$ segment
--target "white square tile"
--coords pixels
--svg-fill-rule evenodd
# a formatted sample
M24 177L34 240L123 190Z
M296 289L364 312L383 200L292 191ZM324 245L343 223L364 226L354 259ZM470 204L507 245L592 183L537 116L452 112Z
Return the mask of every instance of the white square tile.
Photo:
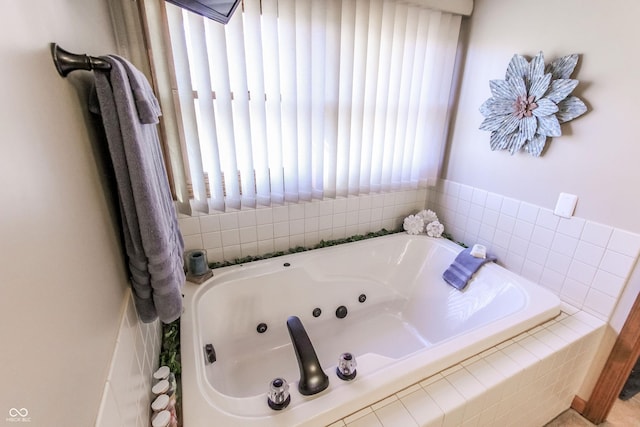
M256 227L255 226L251 227L239 228L240 236L240 244L254 243L258 241L258 236L256 233ZM236 243L232 243L230 244L234 244Z
M324 200L319 203L319 210L318 215L321 216L328 215L332 215L333 213L333 200ZM374 204L377 199L375 196L372 199L373 203L371 204ZM382 205L378 206L375 207L382 207Z
M607 249L600 264L600 268L610 273L626 278L629 274L635 262L635 259L629 256L612 251Z
M607 249L618 252L633 258L637 258L640 248L640 236L637 234L618 229L614 229L613 233L609 242Z
M356 196L350 196L346 199L347 201L347 212L355 212L359 210L359 205L360 199ZM396 198L393 204L398 204L397 193L395 193Z
M572 262L568 272L567 271L567 276L580 282L586 285L590 285L594 277L596 272L596 268L583 263L574 259Z
M262 208L258 209L255 211L256 217L256 225L261 225L270 224L274 222L273 219L273 208L268 207L270 208Z
M495 369L506 378L514 376L520 373L524 369L520 366L508 356L500 350L493 353L483 359L487 362Z
M257 222L256 216L256 212L253 208L249 210L244 210L237 213L238 219L238 226L242 228L243 227L248 227L255 226Z
M289 220L297 220L304 219L305 215L305 204L299 203L297 204L292 204L288 205L289 215Z
M523 256L518 255L512 252L508 252L505 262L504 257L503 259L505 267L510 270L517 274L520 274L523 265L525 260Z
M241 244L241 253L242 257L252 256L256 256L259 254L257 241L249 241L251 242Z
M290 247L294 248L297 247L301 246L305 246L305 235L304 233L302 234L291 234L289 237L289 241Z
M605 251L603 247L592 244L582 240L579 242L574 255L574 258L584 263L595 267L599 266Z
M262 255L274 252L274 241L273 239L269 239L267 240L260 240L257 242L258 248L258 255Z
M548 268L545 267L540 281L541 284L553 292L557 294L561 291L563 284L565 276Z
M238 243L238 245L225 245L223 248L223 254L224 260L231 261L241 257L242 255L241 247Z
M526 222L531 224L535 224L539 211L539 207L531 204L522 202L519 209L518 214L518 219Z
M518 364L521 368L528 368L532 366L538 362L538 358L533 354L517 343L513 343L513 344L501 350L504 353Z
M319 217L315 216L316 217L309 217L305 218L304 223L304 227L305 233L313 232L317 232L319 229Z
M608 226L593 222L587 221L583 230L581 239L588 242L602 247L606 247L613 232L613 228Z
M409 412L400 401L396 401L376 410L375 409L375 414L384 427L409 427L413 426L417 427L418 425Z
M468 201L461 199L459 199L456 208L456 213L466 216L468 216L471 207L471 203Z
M200 224L199 217L188 217L186 218L182 218L178 219L179 229L183 235L191 235L200 233Z
M224 231L237 229L239 227L238 216L238 212L233 212L229 213L220 214L218 217L220 221L220 230Z
M452 195L456 197L457 197L460 191L460 186L462 185L458 183L453 181L447 180L443 180L442 184L444 192L444 194Z
M472 200L474 188L470 186L462 184L460 184L458 196L459 199L470 202Z
M345 198L336 198L333 203L333 212L334 214L339 213L345 213L347 210L347 199ZM386 198L387 194L386 193L384 199L386 203Z
M198 217L200 224L200 232L204 233L209 232L220 231L220 223L219 214L215 215L206 215Z
M522 267L520 274L526 278L536 283L540 280L543 270L543 266L534 262L527 260L525 260Z
M554 215L552 211L547 209L540 209L536 222L536 224L545 228L555 231L558 225L559 220L558 216Z
M493 242L496 245L501 247L505 249L509 247L510 240L511 238L511 234L507 232L500 230L496 230L494 235Z
M497 226L500 215L498 212L486 209L485 208L482 221L484 226L496 227Z
M289 221L289 210L288 206L278 206L273 208L273 221L274 223L285 222Z
M351 226L359 224L359 212L357 211L348 211L346 214L346 226Z
M465 402L464 398L446 379L442 378L433 383L423 387L430 396L443 411L445 414L452 412L456 409L463 407Z
M476 188L474 188L471 203L484 207L487 199L488 193L487 191Z
M518 237L526 240L530 240L533 233L534 228L534 224L519 219L516 222L513 230L513 234Z
M502 204L501 211L502 214L505 214L515 218L518 213L520 202L516 199L505 197Z
M285 251L289 249L291 247L289 237L289 236L288 232L286 236L277 237L274 240L274 250L277 251Z
M469 218L475 220L479 222L482 221L484 214L484 210L485 210L483 206L475 204L472 203L472 204L469 211Z
M578 243L578 239L560 233L556 233L552 242L551 249L562 254L572 257L575 252Z
M501 214L498 220L498 222L496 227L499 231L500 230L504 231L508 233L512 233L515 226L515 222L516 222L515 218L511 216L503 214Z
M625 286L626 280L616 275L610 273L603 270L598 270L595 275L591 287L608 295L617 299Z
M501 211L503 199L503 196L500 195L495 193L488 193L487 196L485 206L486 208L497 212Z
M289 228L289 223L287 222L276 222L273 226L273 233L275 238L278 238L287 237L290 235Z
M419 389L401 398L402 403L420 426L423 426L432 424L441 425L445 415L439 407L427 393L426 391Z
M536 244L545 248L551 248L552 242L553 244L554 235L553 231L542 226L535 226L533 232L531 239L531 242Z
M202 235L200 234L195 234L197 235L193 235L183 236L185 251L187 251L197 249L201 249L205 246L203 246Z
M304 203L305 217L306 218L316 217L319 216L320 205L318 201L314 201L312 202Z
M582 306L589 290L589 286L585 284L571 278L566 278L566 279L561 291L561 297L569 299L573 303Z
M373 411L370 407L366 407L344 418L343 419L344 423L348 425L353 422L359 419L369 415L374 415Z
M595 289L591 288L585 300L584 307L586 311L602 319L608 319L611 314L612 313L616 303L616 299L609 296Z
M554 251L550 251L545 264L545 267L549 268L563 275L566 275L568 271L571 264L571 257L558 253Z
M214 232L212 233L204 233L202 236L202 241L203 247L207 249L212 248L218 248L222 247L222 240L220 232Z
M298 219L292 220L289 223L289 233L292 235L299 234L303 234L305 231L305 221L303 217L302 219Z
M546 248L537 244L531 243L528 247L526 258L538 264L542 265L546 264L547 257L550 251Z
M269 224L260 225L256 227L257 235L257 240L260 241L265 240L269 240L274 238L274 228L273 224L269 223Z
M579 238L581 235L586 221L581 218L574 217L570 218L560 218L558 226L556 231L563 234L576 238Z
M222 243L223 247L240 244L240 236L238 228L230 230L225 230L221 232Z
M486 387L468 371L465 369L461 369L457 371L445 376L445 379L454 386L457 391L468 401L479 397L486 391Z

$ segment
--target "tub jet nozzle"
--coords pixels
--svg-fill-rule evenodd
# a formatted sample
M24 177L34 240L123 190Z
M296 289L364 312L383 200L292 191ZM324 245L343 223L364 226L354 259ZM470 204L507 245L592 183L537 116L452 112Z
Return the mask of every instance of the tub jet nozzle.
M338 364L336 369L336 373L339 378L346 381L352 380L356 377L357 373L356 369L357 365L355 357L350 353L342 353L339 359Z

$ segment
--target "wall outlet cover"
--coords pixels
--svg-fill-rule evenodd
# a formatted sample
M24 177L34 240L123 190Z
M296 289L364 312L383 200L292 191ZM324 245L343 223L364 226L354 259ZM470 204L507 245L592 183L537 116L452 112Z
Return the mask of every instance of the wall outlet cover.
M554 214L566 218L572 218L578 199L577 195L570 194L566 193L560 193L554 212Z

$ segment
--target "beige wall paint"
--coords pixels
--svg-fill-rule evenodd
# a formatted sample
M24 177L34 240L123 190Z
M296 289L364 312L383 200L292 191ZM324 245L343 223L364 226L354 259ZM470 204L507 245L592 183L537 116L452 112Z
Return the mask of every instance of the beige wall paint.
M83 72L63 80L55 71L49 51L49 43L54 41L71 51L101 54L114 51L116 46L106 1L35 0L31 1L1 1L0 6L0 94L0 342L1 350L0 425L9 417L10 408L27 408L32 426L94 425L112 354L127 285L112 204L105 187L102 164L97 153L101 144L90 125L86 105L90 74Z
M460 93L443 170L443 178L470 185L553 209L560 192L575 193L579 198L575 215L631 231L640 232L640 144L637 130L640 93L638 78L640 58L637 54L637 19L640 14L640 3L634 0L592 1L568 0L564 1L544 0L533 2L521 0L476 0L472 17L467 21L468 43L463 65ZM574 93L583 99L589 108L588 113L562 126L563 136L552 139L542 157L535 158L523 152L512 156L506 151L490 151L488 132L477 129L483 119L478 107L490 96L489 79L503 79L508 62L515 53L530 57L543 50L546 61L572 53L582 54L574 76L581 81Z

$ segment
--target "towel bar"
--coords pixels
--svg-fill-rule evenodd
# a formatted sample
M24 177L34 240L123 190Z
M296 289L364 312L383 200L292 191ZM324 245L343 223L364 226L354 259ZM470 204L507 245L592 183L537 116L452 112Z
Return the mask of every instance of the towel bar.
M66 77L71 72L77 70L86 70L90 71L95 70L109 70L112 65L102 59L86 55L87 54L75 54L67 51L61 48L55 43L51 43L51 52L55 66L58 72L62 77Z

